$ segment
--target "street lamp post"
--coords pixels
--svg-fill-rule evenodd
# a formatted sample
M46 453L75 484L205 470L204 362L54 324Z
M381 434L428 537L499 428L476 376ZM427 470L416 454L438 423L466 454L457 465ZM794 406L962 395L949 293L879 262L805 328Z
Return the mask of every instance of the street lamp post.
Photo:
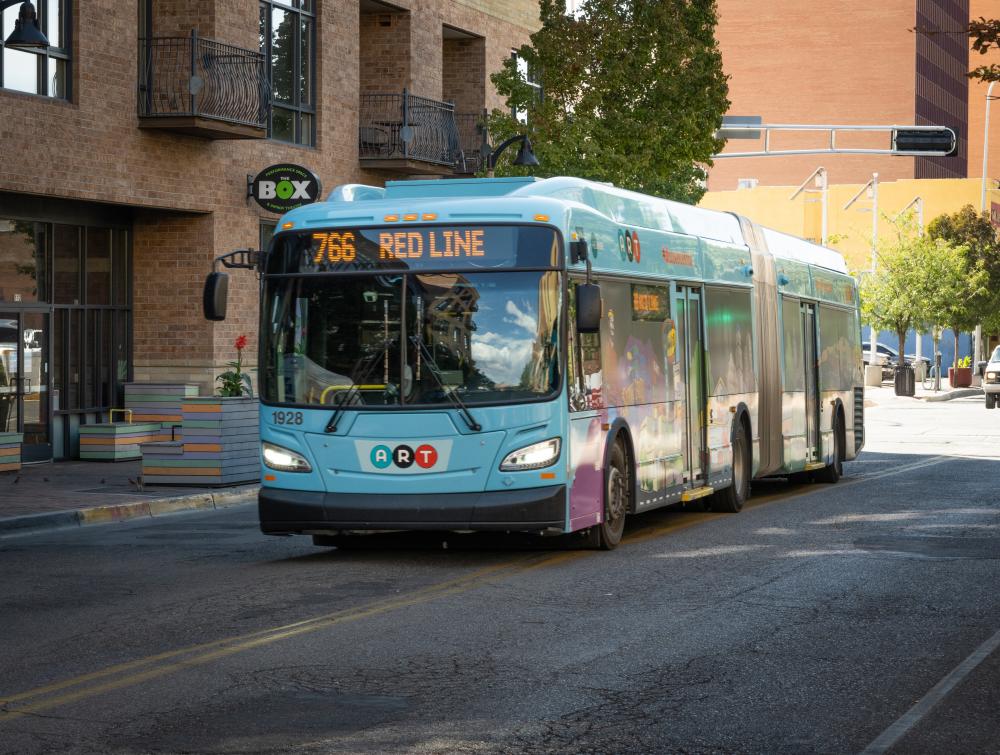
M12 32L4 42L5 47L16 49L29 49L46 48L50 46L49 42L40 29L35 8L31 2L22 2L18 0L0 0L0 15L5 10L20 2L21 6Z
M486 163L488 177L493 177L495 166L500 156L507 148L516 143L522 143L513 162L514 165L523 166L538 166L539 162L533 152L530 140L526 134L517 134L504 141L495 149L490 146L486 129L484 128L480 152Z
M828 238L828 175L825 167L817 167L809 176L788 199L793 201L797 196L805 191L815 191L806 189L807 186L814 178L819 180L819 191L821 195L821 244L825 246Z
M986 94L984 125L984 136L981 187L981 201L980 208L981 212L986 212L986 206L988 169L989 126L990 120L990 108L992 100L992 92L997 81L992 81L989 85ZM974 363L979 361L982 348L982 325L977 323L974 333L974 344L973 348L974 356Z

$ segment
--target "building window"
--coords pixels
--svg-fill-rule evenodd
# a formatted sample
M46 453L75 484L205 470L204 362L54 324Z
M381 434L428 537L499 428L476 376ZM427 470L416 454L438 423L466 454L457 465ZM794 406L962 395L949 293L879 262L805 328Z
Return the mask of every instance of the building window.
M536 97L539 102L542 100L542 85L538 81L534 70L525 59L518 55L517 51L512 51L511 56L514 60L519 75L528 85L534 89ZM513 117L519 122L526 125L528 121L528 111L515 109L512 112Z
M34 51L6 48L2 41L12 33L20 8L19 3L3 11L0 32L0 87L7 89L69 100L70 25L68 0L36 0L35 4L40 28L50 42L50 48Z
M276 231L276 227L277 223L274 221L260 220L259 237L259 250L265 252L269 250L271 242Z
M737 190L745 190L752 189L756 188L759 182L757 178L737 178Z
M259 7L259 30L260 48L266 59L271 88L271 107L269 135L276 140L311 146L315 144L315 0L288 0L282 3L275 0L261 0Z

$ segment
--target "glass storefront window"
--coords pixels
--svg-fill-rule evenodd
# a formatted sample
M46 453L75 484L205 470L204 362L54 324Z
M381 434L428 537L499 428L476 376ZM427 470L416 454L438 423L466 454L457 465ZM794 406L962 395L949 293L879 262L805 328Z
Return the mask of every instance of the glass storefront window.
M129 281L128 232L124 230L114 230L112 238L112 263L113 285L113 303L117 305L127 305L129 301Z
M48 301L47 274L46 224L0 218L0 302L33 302Z
M111 295L111 265L112 259L111 248L112 230L105 228L86 228L86 275L87 281L86 304L90 305L101 304L110 304Z
M53 228L54 276L54 300L56 304L81 304L81 262L80 233L81 229L77 226L62 225L56 224Z

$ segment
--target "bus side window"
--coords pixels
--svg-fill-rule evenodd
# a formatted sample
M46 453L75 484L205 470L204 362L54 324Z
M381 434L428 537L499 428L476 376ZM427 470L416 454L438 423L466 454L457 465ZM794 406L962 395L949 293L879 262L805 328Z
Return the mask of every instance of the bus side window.
M575 294L576 282L569 285L569 296L568 317L569 321L568 378L570 410L577 411L602 408L604 405L602 397L602 381L600 343L599 333L585 334L578 334L575 329L575 308L576 298Z

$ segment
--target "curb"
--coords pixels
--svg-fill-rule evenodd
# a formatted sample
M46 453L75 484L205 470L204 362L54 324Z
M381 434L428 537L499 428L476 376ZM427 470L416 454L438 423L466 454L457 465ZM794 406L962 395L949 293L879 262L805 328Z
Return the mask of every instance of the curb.
M107 524L141 518L152 518L181 512L215 510L256 503L259 485L243 489L202 493L151 500L144 500L125 503L49 512L0 519L0 539L14 535L31 534L46 530Z
M983 395L983 390L980 388L965 388L955 389L942 394L923 397L922 400L929 402L934 402L947 401L958 398L979 395Z

